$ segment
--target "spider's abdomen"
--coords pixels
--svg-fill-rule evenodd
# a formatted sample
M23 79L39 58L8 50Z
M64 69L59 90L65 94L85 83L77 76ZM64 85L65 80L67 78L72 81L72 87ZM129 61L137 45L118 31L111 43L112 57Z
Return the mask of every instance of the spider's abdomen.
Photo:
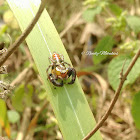
M56 77L66 78L67 77L67 73L68 71L69 70L65 69L64 70L57 67L54 69L52 69L52 73L56 75Z

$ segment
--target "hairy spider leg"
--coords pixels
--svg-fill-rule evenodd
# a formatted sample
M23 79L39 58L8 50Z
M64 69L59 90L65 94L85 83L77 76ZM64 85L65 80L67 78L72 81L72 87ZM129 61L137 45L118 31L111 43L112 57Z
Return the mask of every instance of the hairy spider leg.
M53 64L50 64L46 70L47 75L49 76L49 73L48 72L51 66L52 68Z
M68 68L68 79L72 74L72 78L71 81L67 84L73 84L75 82L76 76L76 72L74 68Z
M63 85L63 81L59 82L61 83L57 82L58 78L56 78L53 74L49 74L48 79L49 77L49 79L55 87L56 86L62 87Z

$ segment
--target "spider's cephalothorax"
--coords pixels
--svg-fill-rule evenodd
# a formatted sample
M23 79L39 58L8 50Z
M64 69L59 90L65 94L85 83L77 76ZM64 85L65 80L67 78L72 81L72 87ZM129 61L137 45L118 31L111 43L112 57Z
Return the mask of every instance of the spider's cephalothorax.
M70 82L67 84L73 84L75 81L76 77L76 73L75 69L70 66L71 65L66 62L64 62L64 58L63 55L59 54L55 52L54 52L51 59L49 56L49 61L50 59L51 63L47 69L46 71L48 76L48 80L49 79L51 83L53 83L54 86L58 86L62 87L64 83L63 84L63 80L65 80L69 78L71 75L72 77L72 78ZM49 69L51 68L51 73L49 73ZM65 64L68 66L67 68L65 65Z

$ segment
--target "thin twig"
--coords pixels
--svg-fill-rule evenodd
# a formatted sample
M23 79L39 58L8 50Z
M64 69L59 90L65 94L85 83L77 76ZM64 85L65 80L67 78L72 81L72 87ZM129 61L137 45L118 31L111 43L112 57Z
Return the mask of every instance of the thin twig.
M84 139L83 137L83 140L87 140L93 136L96 132L103 124L111 113L112 110L119 96L120 92L127 77L129 73L133 67L135 63L140 55L140 49L139 49L135 56L133 58L127 69L127 70L124 75L122 75L121 79L120 77L120 82L118 87L115 93L114 97L111 102L109 107L105 114L102 118L97 124L93 130L89 133L88 134Z
M125 60L122 67L120 74L120 79L124 78L123 77L124 67L126 62L126 58Z
M30 107L26 107L23 113L23 119L21 124L20 125L20 130L17 135L16 140L24 140L25 137L27 132L28 125L30 122L31 112L31 108Z
M28 130L29 131L33 128L34 128L39 117L39 116L46 107L48 103L48 102L49 101L45 100L43 105L38 112L36 112L35 116L34 116L29 125Z
M8 36L10 43L10 47L12 44L12 40L11 36L7 33L6 35Z
M14 79L10 85L13 86L15 86L19 84L19 82L20 84L22 80L23 82L23 80L27 74L31 69L33 65L31 64L30 63L29 67L25 68L16 78L17 79Z
M25 140L31 140L32 136L33 138L34 133L33 128L35 128L37 121L39 117L39 116L46 107L48 103L48 102L49 101L45 100L43 105L38 112L36 112L35 116L34 116L29 125L27 131L27 135L25 136Z
M69 30L76 22L81 16L82 14L82 12L81 12L77 14L73 21L68 24L64 30L60 33L60 37L62 38Z
M6 53L1 57L0 61L0 65L1 67L8 58L16 49L25 39L29 34L34 27L42 13L44 9L47 2L47 0L42 0L41 4L38 11L35 16L34 18L26 29L16 41L11 45L10 46L7 52L8 53Z

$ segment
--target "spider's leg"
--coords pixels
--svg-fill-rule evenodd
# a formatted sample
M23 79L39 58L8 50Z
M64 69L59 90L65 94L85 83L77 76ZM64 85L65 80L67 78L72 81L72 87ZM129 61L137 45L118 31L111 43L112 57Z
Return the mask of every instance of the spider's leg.
M61 53L60 56L60 57L62 61L64 61L64 57Z
M49 63L53 62L51 58L52 57L48 57Z
M63 62L63 63L68 65L70 67L72 66L68 63L67 62Z
M48 78L53 85L55 86L62 87L63 85L63 81L59 82L57 80L59 79L57 78L52 74L50 73L48 77Z
M68 79L72 74L72 78L71 81L67 84L73 84L75 82L76 76L76 70L73 68L68 68Z
M46 70L47 75L49 76L49 73L48 72L51 66L52 67L54 65L50 64Z

